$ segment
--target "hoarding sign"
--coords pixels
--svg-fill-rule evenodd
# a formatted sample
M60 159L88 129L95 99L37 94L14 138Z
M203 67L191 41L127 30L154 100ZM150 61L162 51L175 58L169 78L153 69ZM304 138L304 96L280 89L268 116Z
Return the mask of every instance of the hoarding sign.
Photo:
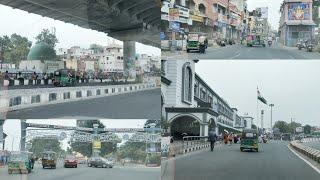
M93 143L93 149L101 149L101 141L98 140L94 140Z
M179 10L175 8L170 8L169 11L169 21L178 21L179 19Z
M288 3L288 20L312 20L311 13L312 10L311 3Z
M298 133L302 133L303 131L303 127L296 127L296 132Z
M257 8L256 11L259 13L257 14L261 14L261 17L260 18L264 19L268 19L268 7L259 7L261 8Z
M170 21L169 24L169 28L170 30L175 32L179 32L180 28L180 24L181 23L177 22Z

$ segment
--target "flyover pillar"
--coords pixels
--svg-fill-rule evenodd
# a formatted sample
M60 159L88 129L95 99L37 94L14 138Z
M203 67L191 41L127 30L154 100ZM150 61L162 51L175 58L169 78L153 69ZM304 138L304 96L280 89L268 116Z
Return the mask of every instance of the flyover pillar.
M26 120L21 120L21 132L20 147L20 151L25 151L26 149L25 150L26 138L26 131L27 127Z
M130 78L136 79L136 73L135 64L136 52L135 41L124 41L123 44L124 48L123 46L124 65L124 71L125 75L126 75Z
M0 119L0 150L4 150L4 141L3 132L3 128L4 120L2 119Z

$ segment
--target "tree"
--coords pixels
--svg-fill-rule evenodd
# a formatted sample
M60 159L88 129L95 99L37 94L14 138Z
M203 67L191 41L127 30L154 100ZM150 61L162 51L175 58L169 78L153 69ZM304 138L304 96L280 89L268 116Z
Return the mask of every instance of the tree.
M90 49L94 51L94 53L103 53L104 49L103 46L96 44L91 44L90 47Z
M69 142L70 147L71 145L72 150L80 153L85 156L86 156L90 157L92 153L92 143L90 142ZM101 150L101 155L103 156L107 154L116 150L117 146L116 146L118 142L102 142L100 152ZM81 127L92 128L93 128L93 124L98 124L98 128L104 128L105 126L98 120L87 120L89 121L85 121L85 123L81 125Z
M40 34L36 36L36 41L37 39L36 43L44 42L45 43L52 47L54 49L56 45L58 42L58 40L55 34L50 32L48 29L43 29L41 33Z
M33 152L37 157L40 157L43 152L48 150L56 152L57 154L61 154L63 151L60 146L60 143L58 139L48 139L42 138L44 139L32 139L32 140L28 142L31 145L29 151Z
M273 129L274 128L278 128L281 134L282 133L289 133L291 132L290 125L284 121L279 121L275 122Z
M253 129L257 129L257 126L254 124L252 124L251 128Z
M311 129L312 127L311 126L307 124L307 126L306 124L303 128L304 133L307 134L311 134Z
M7 36L0 37L0 46L1 55L5 61L6 60L8 63L12 63L17 65L21 62L19 61L26 59L31 47L32 44L33 43L26 38L16 34L12 34L10 37L10 38Z

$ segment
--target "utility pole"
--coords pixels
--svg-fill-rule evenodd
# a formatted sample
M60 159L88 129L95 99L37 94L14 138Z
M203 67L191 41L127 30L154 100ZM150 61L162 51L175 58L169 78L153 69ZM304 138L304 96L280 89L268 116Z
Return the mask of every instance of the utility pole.
M230 28L230 0L228 0L227 11L227 22L228 20L227 27L227 39L229 35L229 39L231 37Z
M271 123L270 121L271 125L270 123L271 130L272 132L273 126L273 122L272 117L273 119L272 114L273 116L272 112L273 113L272 111L274 106L274 104L269 104L269 105L271 108Z

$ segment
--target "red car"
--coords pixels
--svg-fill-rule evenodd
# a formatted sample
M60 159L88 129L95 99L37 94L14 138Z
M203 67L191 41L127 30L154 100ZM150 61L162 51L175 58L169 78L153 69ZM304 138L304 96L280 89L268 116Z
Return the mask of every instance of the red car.
M64 160L64 166L65 168L69 167L73 167L77 168L77 164L78 164L76 157L72 155L68 155Z

